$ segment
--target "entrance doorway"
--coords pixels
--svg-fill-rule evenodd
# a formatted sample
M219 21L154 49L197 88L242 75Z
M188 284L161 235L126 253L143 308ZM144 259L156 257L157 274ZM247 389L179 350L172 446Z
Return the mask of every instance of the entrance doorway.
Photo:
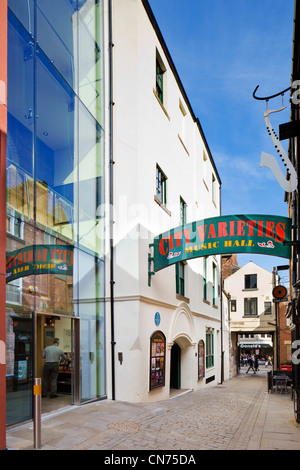
M55 338L59 338L59 347L64 351L66 358L60 361L57 382L57 397L52 399L49 392L45 398L42 398L42 414L54 411L64 407L79 403L79 352L79 319L68 315L64 315L37 313L35 325L35 377L43 379L44 357L43 359L42 354L45 348L52 345ZM48 388L50 393L50 381L49 379Z
M173 389L180 389L181 387L181 349L179 345L175 342L172 347L171 352L171 359L170 380L170 388Z

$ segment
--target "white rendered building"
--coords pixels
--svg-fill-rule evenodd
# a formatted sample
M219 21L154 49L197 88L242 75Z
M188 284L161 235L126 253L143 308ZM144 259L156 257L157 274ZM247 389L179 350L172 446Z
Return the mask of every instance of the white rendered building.
M106 199L112 207L110 224L107 228L106 322L107 394L109 398L135 402L157 401L168 398L172 390L194 390L211 386L221 381L221 347L227 347L228 341L222 343L222 330L220 296L220 256L196 258L178 266L170 266L149 277L149 258L152 254L151 245L155 236L180 224L220 215L220 179L200 124L194 113L162 36L146 0L117 0L106 3L105 14L109 18L111 5L111 26L106 35L109 68L106 72L107 109L109 108L107 123L106 142L111 141L106 147L107 169ZM229 373L225 367L225 380Z
M232 344L236 343L239 348L239 353L255 353L259 356L264 357L267 352L268 356L275 346L276 342L276 329L275 306L272 293L275 283L274 274L264 269L250 261L224 280L224 289L230 296L230 330L232 337Z

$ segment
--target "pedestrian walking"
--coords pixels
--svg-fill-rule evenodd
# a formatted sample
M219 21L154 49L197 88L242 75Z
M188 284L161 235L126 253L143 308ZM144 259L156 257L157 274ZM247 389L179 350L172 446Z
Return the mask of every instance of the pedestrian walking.
M249 356L248 358L248 362L249 366L247 371L246 372L248 375L249 370L252 369L255 375L256 373L254 369L254 358L253 356Z
M266 368L269 364L269 359L268 355L266 355L265 362L265 366Z
M258 371L259 369L258 358L259 357L255 356L254 363L254 367L255 371Z

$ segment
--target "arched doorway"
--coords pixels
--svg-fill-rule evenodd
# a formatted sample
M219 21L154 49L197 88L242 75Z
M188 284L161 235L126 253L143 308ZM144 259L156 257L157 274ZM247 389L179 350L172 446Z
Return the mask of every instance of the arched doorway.
M170 376L170 389L180 389L181 387L181 349L179 345L175 342L174 343L171 349L171 355Z

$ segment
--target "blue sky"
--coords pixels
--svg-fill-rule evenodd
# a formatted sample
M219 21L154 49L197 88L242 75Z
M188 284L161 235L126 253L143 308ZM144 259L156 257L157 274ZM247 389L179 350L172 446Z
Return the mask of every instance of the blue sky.
M222 182L222 215L233 214L270 214L287 216L287 205L284 201L284 193L270 170L259 166L262 151L277 156L273 143L267 132L264 120L265 102L255 100L251 95L258 84L257 96L269 96L289 87L291 74L294 4L293 0L148 0L152 9L196 116L200 121ZM251 260L269 271L275 266L288 264L288 260L271 256L242 255L238 257L240 267ZM290 117L289 95L285 94L283 102L287 109L279 113L269 115L277 136L279 124L288 122ZM268 109L279 109L282 105L282 97L269 100ZM282 141L283 148L287 151L289 141ZM281 271L282 280L288 275L287 271Z

